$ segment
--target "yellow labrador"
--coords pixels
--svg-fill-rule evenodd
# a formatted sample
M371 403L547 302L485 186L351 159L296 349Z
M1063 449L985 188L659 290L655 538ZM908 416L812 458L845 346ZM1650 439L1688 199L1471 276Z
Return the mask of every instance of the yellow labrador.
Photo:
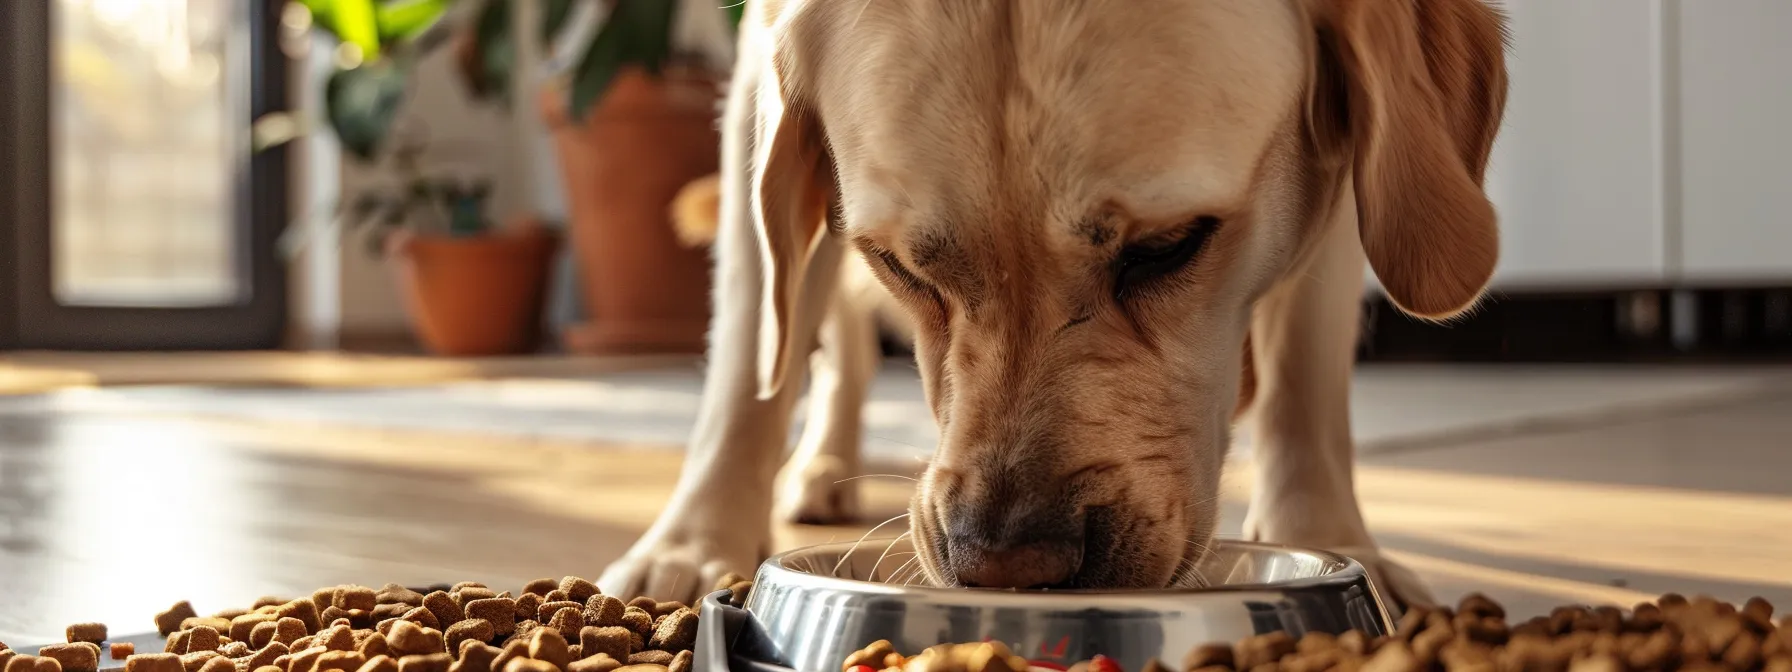
M643 539L602 576L605 591L688 600L726 571L749 573L767 551L770 515L824 523L854 516L859 412L877 358L870 315L876 292L849 279L868 269L906 314L941 441L913 497L909 524L926 576L937 585L1088 588L1157 587L1200 582L1190 570L1215 532L1218 482L1235 414L1251 409L1259 474L1244 530L1246 538L1337 549L1370 564L1383 588L1408 604L1431 600L1414 575L1380 558L1355 500L1348 399L1365 259L1394 303L1415 316L1446 319L1474 305L1493 270L1499 248L1495 214L1480 185L1506 93L1501 16L1478 0L756 0L749 4L726 121L717 242L716 318L702 411L673 502ZM818 342L811 427L778 477L793 402Z

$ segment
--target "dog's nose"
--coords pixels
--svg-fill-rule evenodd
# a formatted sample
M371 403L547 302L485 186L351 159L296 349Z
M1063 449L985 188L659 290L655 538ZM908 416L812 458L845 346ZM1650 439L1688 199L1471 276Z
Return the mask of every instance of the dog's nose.
M1058 542L1042 542L997 549L967 544L951 544L958 582L965 587L998 588L1047 588L1065 585L1075 575L1081 564L1081 546Z

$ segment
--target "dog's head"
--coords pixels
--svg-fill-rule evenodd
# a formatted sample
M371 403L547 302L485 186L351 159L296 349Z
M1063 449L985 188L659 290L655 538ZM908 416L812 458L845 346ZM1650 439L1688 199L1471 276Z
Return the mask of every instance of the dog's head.
M1159 588L1180 580L1214 530L1218 481L1239 386L1241 354L1253 301L1291 268L1326 224L1355 218L1367 258L1393 302L1415 315L1437 318L1458 314L1478 298L1498 256L1495 216L1480 186L1505 93L1500 17L1477 0L793 0L767 5L762 34L772 67L760 89L755 192L768 289L761 369L768 385L780 385L795 287L816 241L831 234L858 250L915 318L920 368L943 438L913 501L911 527L923 566L942 585Z

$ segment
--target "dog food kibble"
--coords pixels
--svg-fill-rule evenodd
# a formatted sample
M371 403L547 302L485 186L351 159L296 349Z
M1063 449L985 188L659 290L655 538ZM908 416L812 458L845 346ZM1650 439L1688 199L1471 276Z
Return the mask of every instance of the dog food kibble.
M185 600L177 603L167 610L156 615L155 622L159 634L165 637L180 629L181 623L187 619L198 615L190 603Z
M576 576L558 580L540 579L523 587L520 598L471 582L417 590L390 583L377 590L363 586L331 586L290 602L273 597L257 598L253 609L231 609L199 617L189 602L181 602L154 617L158 632L167 638L163 653L138 654L129 641L111 644L111 659L123 661L124 672L641 672L692 672L698 613L684 604L638 598L631 603L601 593L595 584ZM0 672L98 672L107 631L103 624L83 623L67 627L67 643L44 647L40 656L25 656L0 645ZM904 659L891 649L872 662L898 668ZM730 590L742 594L751 587L724 576Z
M4 661L4 666L0 668L0 672L37 672L41 669L45 672L60 672L60 664L53 659L19 654L8 656L0 656L0 661ZM39 662L47 661L41 668Z
M97 672L100 658L100 651L97 644L85 641L45 646L40 649L38 656L55 659L66 672Z
M1792 672L1792 618L1773 623L1773 604L1756 597L1740 607L1707 597L1687 598L1671 593L1626 611L1612 607L1560 607L1546 615L1508 626L1505 608L1483 594L1464 597L1455 609L1415 607L1402 616L1393 636L1373 636L1354 630L1337 635L1314 632L1297 639L1285 633L1270 633L1238 642L1205 644L1186 653L1181 670L1188 672ZM993 672L1006 669L982 644L941 645L906 659L885 640L849 655L840 668L845 672ZM1114 660L1098 656L1068 667L1073 672L1121 672ZM1159 661L1149 661L1138 672L1168 670Z
M564 641L575 641L578 637L578 632L583 626L584 622L581 609L574 607L565 607L556 612L543 626L543 630L553 630L559 633Z
M526 593L515 599L515 620L519 621L536 619L539 608L543 601L541 596L533 593Z
M338 625L327 629L316 636L316 641L322 644L326 650L335 651L352 651L356 649L352 628Z
M389 641L382 633L372 632L359 643L356 649L370 660L378 656L389 656L392 652Z
M604 627L621 625L626 606L622 601L614 597L600 594L593 596L587 600L583 616L588 626L600 626Z
M498 597L497 593L486 588L472 587L468 587L449 594L453 600L464 609L467 604L473 601Z
M601 654L589 655L568 665L566 672L613 672L623 666L622 662L615 659L608 655Z
M393 603L383 603L378 605L372 610L371 615L372 620L376 623L383 621L401 617L415 607L404 603L395 602Z
M660 620L649 642L650 648L675 653L679 651L691 650L694 646L697 634L698 616L695 612L687 608L680 608Z
M183 672L178 655L166 653L135 654L128 658L125 665L126 672Z
M376 607L378 603L377 593L371 588L360 586L343 586L337 588L333 597L333 606L346 610L365 610L370 611Z
M70 643L85 642L97 645L103 643L108 637L107 627L103 624L97 623L81 623L68 626L65 631L66 641Z
M585 657L601 654L607 655L617 661L625 661L632 648L633 633L626 628L618 626L589 626L582 629L579 636L581 651Z
M436 627L446 627L464 619L464 612L458 603L448 593L440 591L428 593L424 598L422 606L433 615L437 623Z
M531 637L528 646L527 651L529 658L550 663L557 668L562 668L572 660L567 643L558 630L552 628L544 627L536 630Z
M181 655L180 659L184 669L188 672L197 672L208 661L214 658L218 658L221 654L214 650L196 651Z
M566 594L566 599L576 602L583 603L600 592L595 584L585 579L574 576L566 576L561 579L558 588Z
M459 651L461 643L469 640L481 642L489 641L495 636L493 625L488 621L476 618L473 618L459 622L452 626L444 633L447 649L453 651Z
M675 655L666 651L654 650L647 650L631 654L627 661L627 665L656 665L669 666Z
M580 603L567 600L546 602L539 606L534 619L539 622L545 624L551 621L553 617L561 610L566 608L570 608L582 610L582 605Z
M513 640L519 640L526 643L533 634L535 630L541 627L540 623L532 619L518 622L515 630L509 637L504 639L503 644L506 645Z
M500 651L482 642L467 641L457 654L455 662L450 666L450 672L493 672L492 665Z
M426 655L409 655L398 659L398 672L447 672L454 661L445 651Z
M494 597L468 602L464 610L466 617L470 620L476 619L485 621L493 630L494 635L501 636L514 632L517 612L516 600L504 597ZM481 639L491 639L489 636Z
M502 672L558 672L558 668L552 664L545 661L536 660L525 658L512 659L503 669Z
M652 636L654 619L649 613L636 607L627 607L622 619L623 626L644 637Z
M421 606L424 595L401 585L393 583L387 583L376 593L376 602L381 605L392 604L402 604L410 606Z

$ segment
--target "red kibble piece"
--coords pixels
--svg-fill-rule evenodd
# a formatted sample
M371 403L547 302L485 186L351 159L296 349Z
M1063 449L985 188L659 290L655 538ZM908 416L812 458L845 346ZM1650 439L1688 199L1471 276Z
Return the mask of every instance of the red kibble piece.
M1089 667L1089 672L1124 672L1120 665L1112 659L1102 655L1098 655L1091 659Z

